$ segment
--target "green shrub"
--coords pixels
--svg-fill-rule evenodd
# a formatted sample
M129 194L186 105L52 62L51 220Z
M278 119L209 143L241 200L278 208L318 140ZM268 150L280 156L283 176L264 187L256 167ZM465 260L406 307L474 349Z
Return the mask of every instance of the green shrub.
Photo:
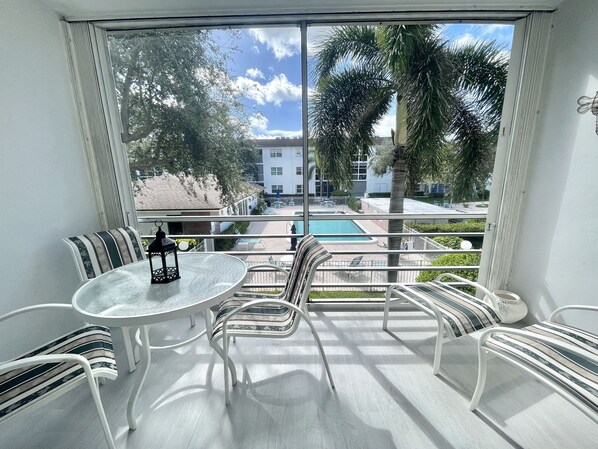
M368 197L371 198L390 198L390 192L375 192L371 193L368 193Z
M264 200L260 200L256 206L256 207L252 209L251 214L252 215L263 215L264 212L267 207L267 205Z
M352 196L351 195L348 199L347 204L352 210L356 212L360 212L361 208L361 201L358 199Z
M239 239L237 237L232 239L214 239L214 243L215 251L228 251L232 249L235 245ZM249 222L236 222L221 234L229 235L234 234L245 234L249 225Z
M461 243L463 239L459 237L445 236L438 236L440 237L436 237L432 238L432 240L448 248L454 249L457 250L461 248Z
M481 257L480 254L446 254L434 260L431 264L433 266L479 266ZM430 271L422 271L416 279L417 282L426 282L434 280L438 276L443 273L448 272L472 281L477 281L478 274L478 270L453 270L445 269L441 271L432 270ZM462 290L474 295L476 290L472 287L462 287Z
M418 232L427 233L458 232L484 232L485 228L485 220L468 220L464 222L436 224L416 223L411 223L407 225ZM483 240L483 236L477 237L466 237L472 244L473 248L478 249L482 248Z

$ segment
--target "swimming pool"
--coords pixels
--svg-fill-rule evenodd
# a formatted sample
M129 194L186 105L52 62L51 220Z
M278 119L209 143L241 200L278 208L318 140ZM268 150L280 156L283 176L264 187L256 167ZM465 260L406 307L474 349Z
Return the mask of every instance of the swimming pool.
M315 234L355 234L355 236L348 236L318 237L318 240L328 242L371 242L375 240L374 238L367 236L365 232L355 221L347 219L348 220L324 220L310 221L310 233ZM303 221L294 221L297 233L302 235L303 231Z

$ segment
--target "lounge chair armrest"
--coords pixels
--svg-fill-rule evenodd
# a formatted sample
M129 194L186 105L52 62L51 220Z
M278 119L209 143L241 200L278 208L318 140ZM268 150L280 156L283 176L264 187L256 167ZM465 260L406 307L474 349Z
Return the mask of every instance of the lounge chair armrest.
M446 277L449 277L459 281L467 284L475 288L480 290L487 296L491 299L494 306L498 307L499 300L497 296L482 285L478 283L464 278L451 273L443 273L435 278L436 281L442 281L440 280Z
M86 358L77 354L51 354L47 355L42 355L29 357L12 361L6 362L0 364L0 375L10 371L30 366L53 363L69 362L76 363L82 366L88 376L93 377L91 366Z
M594 311L598 311L598 306L580 305L569 305L561 307L553 311L548 320L548 321L552 322L555 321L556 317L566 310L579 310Z
M59 310L57 309L68 310L73 311L74 310L71 304L55 303L45 303L21 308L10 312L4 315L0 316L0 322L1 322L19 315L30 312L42 310L52 309Z
M595 355L587 351L584 351L574 346L559 340L520 329L516 329L498 326L498 327L489 328L482 332L479 339L478 344L479 349L482 350L490 336L501 333L504 334L523 336L527 338L555 346L568 351L593 362L594 363L598 363L598 356Z

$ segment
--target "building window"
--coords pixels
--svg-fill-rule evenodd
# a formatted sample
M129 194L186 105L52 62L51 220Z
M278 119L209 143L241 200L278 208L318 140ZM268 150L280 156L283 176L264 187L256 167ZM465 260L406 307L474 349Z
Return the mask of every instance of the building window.
M367 178L367 162L353 162L353 166L352 171L353 169L353 175L352 180L355 181L366 180Z
M271 175L283 175L283 171L282 167L271 167Z
M272 185L272 193L283 193L283 185Z
M298 166L300 167L296 167L296 175L302 175L302 167Z
M295 153L297 157L302 157L302 151L303 150L299 149L295 151L297 152Z
M298 184L297 186L296 184L296 193L298 194L302 194L303 192L303 186L302 184Z
M282 156L282 149L278 148L280 149L271 149L270 152L270 157L274 158L275 157L281 158Z

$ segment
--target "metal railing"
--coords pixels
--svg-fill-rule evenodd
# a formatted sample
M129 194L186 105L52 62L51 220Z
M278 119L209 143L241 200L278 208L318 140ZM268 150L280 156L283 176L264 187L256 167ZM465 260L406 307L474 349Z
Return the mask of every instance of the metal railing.
M390 283L387 278L389 272L396 272L396 282L415 282L422 271L438 271L479 270L479 266L434 266L430 263L444 254L480 254L480 249L454 250L445 247L430 239L437 236L472 237L483 237L484 232L460 232L420 233L405 227L406 232L397 233L379 232L368 232L368 236L376 238L383 242L390 237L400 237L413 243L406 249L389 249L386 244L365 247L347 242L341 245L325 242L328 237L350 237L355 235L350 233L314 234L319 238L336 260L332 260L320 266L312 284L312 289L321 291L374 292L383 292ZM192 238L204 241L203 249L209 251L214 249L213 239L235 239L258 240L265 243L256 249L254 245L237 245L227 253L242 258L249 266L260 264L269 263L271 257L277 265L283 265L290 268L289 258L293 253L287 250L285 242L290 238L290 234L277 232L240 234L201 234L171 235L170 238ZM337 214L333 213L327 214L309 214L308 221L327 220L351 220L355 221L401 219L405 221L423 221L485 219L486 214ZM139 217L139 223L151 223L158 220L165 222L239 222L247 221L251 223L275 222L291 222L303 218L296 215L265 215L225 216L163 216ZM261 291L280 290L284 285L284 277L273 270L265 270L252 273L248 276L246 287ZM387 257L390 253L399 255L399 265L388 266ZM359 264L351 264L352 258L364 256ZM280 256L287 256L285 264L280 261ZM151 234L142 236L151 240ZM297 238L301 238L302 234L296 234ZM279 242L274 244L267 242Z

